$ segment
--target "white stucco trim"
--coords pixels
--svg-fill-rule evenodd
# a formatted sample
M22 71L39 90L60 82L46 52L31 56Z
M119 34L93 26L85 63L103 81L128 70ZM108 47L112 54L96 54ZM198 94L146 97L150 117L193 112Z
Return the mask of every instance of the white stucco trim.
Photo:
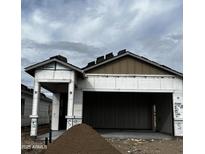
M68 85L68 95L67 114L65 117L67 120L67 129L71 128L73 125L73 118L69 118L74 116L74 102L75 86L75 73L73 72L70 77L71 77L71 81Z
M100 74L100 75L93 74L89 74L85 79L81 80L78 81L78 88L82 89L84 91L122 91L127 92L125 91L142 92L173 92L177 90L182 91L182 80L176 77L168 75L164 76L154 75L149 76L145 75L137 75L133 77L134 76L128 75L116 75L112 74L108 75L104 75Z
M85 77L94 76L103 76L107 77L105 76L110 77L170 77L175 78L175 76L173 75L161 75L155 74L157 75L152 74L154 75L146 74L95 74L87 73L86 72Z
M43 82L56 83L69 83L72 81L69 79L38 79L38 82Z
M103 92L146 92L150 93L148 92L153 93L172 93L175 91L171 90L164 90L156 89L158 90L154 89L145 89L147 90L143 89L109 89L97 88L99 89L91 88L85 88L81 90L84 91L94 91L98 92L96 91Z
M30 136L37 136L37 127L38 123L37 125L38 115L38 107L40 96L40 83L36 80L34 80L34 87L33 96L32 111L32 115L30 115L31 121L31 122Z

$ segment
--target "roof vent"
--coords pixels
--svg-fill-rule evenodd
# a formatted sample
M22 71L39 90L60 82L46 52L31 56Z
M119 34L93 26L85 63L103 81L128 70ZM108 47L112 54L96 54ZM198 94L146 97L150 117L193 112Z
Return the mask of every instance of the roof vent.
M92 61L88 63L87 66L88 67L95 65L95 61Z
M124 50L120 50L118 53L118 55L122 55L122 54L126 53L126 49L122 49Z
M106 55L106 60L110 59L114 57L112 52L107 54Z
M104 60L104 56L100 56L99 58L98 56L96 62L97 64L103 62Z
M63 56L59 55L55 55L57 56L50 57L50 59L58 59L59 60L67 63L67 58Z

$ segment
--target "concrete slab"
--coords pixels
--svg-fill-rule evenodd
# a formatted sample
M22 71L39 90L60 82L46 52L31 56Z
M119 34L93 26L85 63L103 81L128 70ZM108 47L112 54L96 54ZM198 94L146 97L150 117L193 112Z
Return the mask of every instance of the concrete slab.
M144 139L172 139L173 137L169 135L157 132L155 132L148 130L141 130L143 131L137 130L105 130L101 129L103 130L97 130L103 137L108 138L112 138L125 139L129 138Z
M62 130L58 131L52 131L52 140L55 140L65 132L65 130ZM40 135L36 138L39 140L45 140L45 137L48 137L49 139L49 133L45 133L45 134Z
M128 139L126 138L143 139L172 139L173 137L169 135L157 132L155 132L148 130L141 130L143 131L137 130L118 130L102 129L98 129L97 132L101 134L102 137L109 138ZM65 131L66 130L61 130L59 131L52 131L52 140L55 140L62 135ZM45 137L49 137L49 133L45 133L45 134L40 135L36 138L39 140L45 140Z

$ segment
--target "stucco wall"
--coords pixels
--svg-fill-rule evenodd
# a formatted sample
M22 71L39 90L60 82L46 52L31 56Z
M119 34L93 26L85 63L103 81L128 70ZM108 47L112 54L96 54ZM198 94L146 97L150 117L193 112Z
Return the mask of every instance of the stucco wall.
M114 74L86 74L86 78L84 79L78 79L78 88L82 91L106 91L115 92L119 91L126 92L165 92L172 93L173 95L173 104L172 102L173 108L173 114L174 123L173 121L174 127L174 135L177 136L183 136L183 120L182 116L183 106L182 94L183 86L183 80L175 76L169 75L130 75L122 74L118 75ZM161 128L166 132L170 132L172 131L167 128ZM75 101L80 103L83 107L83 101ZM168 118L170 119L171 114L168 114ZM79 95L80 98L82 98L82 95Z

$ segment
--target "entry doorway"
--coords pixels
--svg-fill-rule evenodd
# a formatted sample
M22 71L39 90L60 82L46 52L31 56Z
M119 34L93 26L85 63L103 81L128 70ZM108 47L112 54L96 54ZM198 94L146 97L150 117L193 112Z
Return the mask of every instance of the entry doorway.
M67 114L67 108L68 94L66 93L61 93L60 96L60 101L59 116L59 130L65 130L66 128L66 122L67 122L65 117Z

